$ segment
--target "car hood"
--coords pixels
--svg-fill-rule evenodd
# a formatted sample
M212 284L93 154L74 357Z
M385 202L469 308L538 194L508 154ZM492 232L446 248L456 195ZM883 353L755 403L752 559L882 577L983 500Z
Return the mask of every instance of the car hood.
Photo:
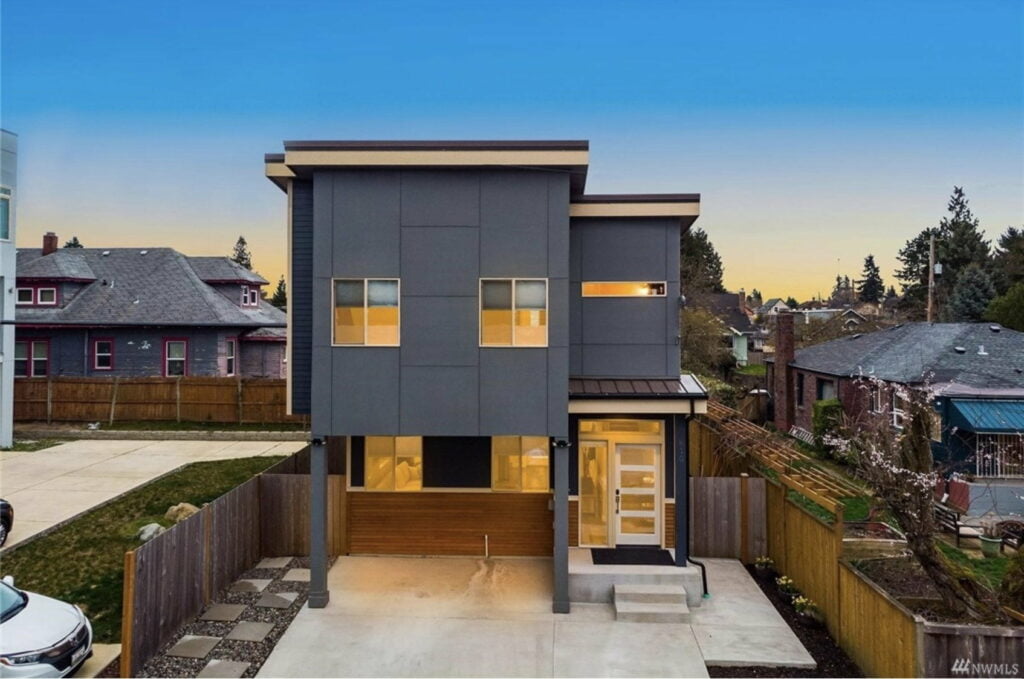
M38 594L27 592L28 600L26 607L0 626L0 654L20 653L42 649L55 645L71 634L82 621L82 617L78 610L71 605L61 601Z

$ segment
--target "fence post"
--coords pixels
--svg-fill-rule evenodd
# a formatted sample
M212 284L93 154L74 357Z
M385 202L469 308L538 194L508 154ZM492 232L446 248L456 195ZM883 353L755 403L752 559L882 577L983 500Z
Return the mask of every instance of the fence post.
M237 398L238 420L239 424L242 424L244 420L243 391L242 381L240 377L236 379L237 389Z
M109 424L113 425L115 418L115 410L116 406L119 382L120 378L119 377L115 377L113 385L109 418Z
M749 545L749 475L743 472L740 476L740 538L741 542L740 551L740 558L742 563L746 565L750 563Z
M47 420L47 424L52 424L52 399L53 383L51 377L47 377L47 397L46 404Z
M135 550L124 553L124 569L122 615L120 670L120 677L126 678L134 676L132 665L132 634L134 614L135 562Z
M177 377L175 382L176 388L176 421L180 423L181 421L181 377Z

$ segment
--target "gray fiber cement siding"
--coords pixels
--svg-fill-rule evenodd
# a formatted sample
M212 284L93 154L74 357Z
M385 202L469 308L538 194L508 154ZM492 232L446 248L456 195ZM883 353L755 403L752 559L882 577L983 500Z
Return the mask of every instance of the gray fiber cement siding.
M488 169L484 170L337 170L316 172L313 182L312 269L312 366L311 381L313 430L338 435L416 435L483 436L507 434L565 436L567 428L569 261L569 176L563 173ZM549 278L549 346L545 348L480 348L479 343L479 278ZM401 347L331 347L331 279L335 277L401 279Z
M678 335L679 263L680 226L677 219L639 219L586 218L572 220L570 235L570 298L569 325L571 329L569 358L569 373L579 376L641 376L658 377L679 374L680 362ZM665 297L637 298L582 298L582 283L586 281L667 281Z

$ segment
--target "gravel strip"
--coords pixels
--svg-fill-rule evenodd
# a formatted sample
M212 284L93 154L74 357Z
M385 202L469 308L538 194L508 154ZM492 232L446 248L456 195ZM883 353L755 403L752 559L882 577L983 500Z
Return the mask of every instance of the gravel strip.
M222 622L195 620L182 626L153 659L148 662L140 673L140 677L196 677L211 659L218 659L246 662L250 665L243 677L255 676L308 598L309 582L282 581L281 577L292 568L308 567L309 558L292 558L290 563L279 569L252 569L240 575L236 579L272 579L264 592L296 592L300 595L290 607L281 609L264 608L255 606L263 592L245 593L222 592L210 603L223 603L242 604L246 606L236 622ZM165 653L184 635L216 636L223 638L205 659L192 659L169 656ZM250 621L270 623L275 626L262 642L250 642L223 639L239 621Z

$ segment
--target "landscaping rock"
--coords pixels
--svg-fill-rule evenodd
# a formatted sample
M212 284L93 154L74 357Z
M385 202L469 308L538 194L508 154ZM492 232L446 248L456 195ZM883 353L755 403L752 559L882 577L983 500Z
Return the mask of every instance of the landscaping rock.
M164 527L157 523L152 523L144 525L140 528L136 535L139 540L143 542L147 542L158 535L165 531Z
M183 502L172 506L168 509L164 516L165 519L178 523L187 518L199 512L199 508L187 502Z

